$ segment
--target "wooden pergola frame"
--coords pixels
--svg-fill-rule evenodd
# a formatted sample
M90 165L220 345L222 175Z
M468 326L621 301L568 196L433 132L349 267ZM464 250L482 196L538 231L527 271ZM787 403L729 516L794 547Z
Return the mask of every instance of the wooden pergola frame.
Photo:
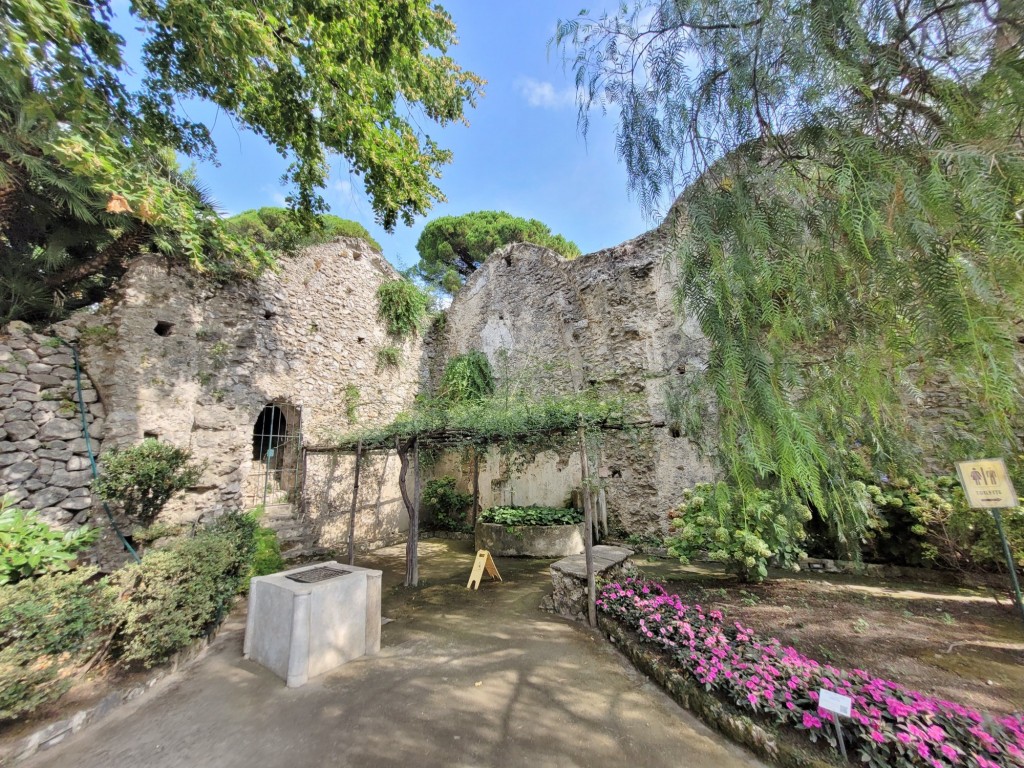
M399 488L410 523L406 548L406 565L405 586L418 585L418 547L421 483L419 452L421 446L430 449L449 449L470 445L474 446L473 463L473 501L472 516L475 523L479 502L479 447L523 442L538 436L571 436L575 431L581 460L581 482L584 511L584 539L588 594L588 621L592 627L596 626L596 585L593 558L595 512L589 489L591 480L586 440L587 427L581 415L579 424L574 427L564 426L533 430L509 435L484 434L461 428L451 429L447 428L409 435L390 435L367 442L357 437L354 444L305 448L306 453L353 453L355 458L353 488L348 531L348 562L354 565L355 553L355 519L358 503L361 459L368 453L396 451L400 459ZM653 429L666 427L665 423L650 420L618 424L602 423L590 427L601 432L644 428ZM411 497L406 486L411 463L414 474L413 493Z

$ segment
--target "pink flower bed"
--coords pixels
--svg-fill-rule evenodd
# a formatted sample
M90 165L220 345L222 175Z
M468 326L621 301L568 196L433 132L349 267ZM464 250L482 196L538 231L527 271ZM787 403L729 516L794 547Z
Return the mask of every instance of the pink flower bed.
M994 717L951 702L932 698L858 669L845 670L816 662L773 638L766 641L739 623L727 624L719 610L706 611L699 605L685 605L677 595L668 594L659 583L636 578L603 586L597 599L598 610L624 623L647 641L669 652L674 662L709 691L714 691L742 709L770 719L778 725L805 731L812 742L823 738L836 748L833 714L818 709L818 690L824 688L853 698L852 716L840 721L851 760L880 768L893 766L991 768L1024 765L1024 718L1017 716Z

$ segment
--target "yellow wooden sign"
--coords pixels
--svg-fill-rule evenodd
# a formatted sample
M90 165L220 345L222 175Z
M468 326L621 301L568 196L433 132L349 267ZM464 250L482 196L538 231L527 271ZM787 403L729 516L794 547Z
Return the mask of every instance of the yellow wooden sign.
M488 550L478 550L469 580L467 584L467 589L478 589L485 571L493 580L502 581L501 577Z
M1006 509L1018 506L1018 499L1011 480L1002 459L981 459L956 462L957 473L971 508Z

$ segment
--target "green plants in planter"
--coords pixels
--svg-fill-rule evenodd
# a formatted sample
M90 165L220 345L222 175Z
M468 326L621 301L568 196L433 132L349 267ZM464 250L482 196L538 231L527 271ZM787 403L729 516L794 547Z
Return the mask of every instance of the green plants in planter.
M196 484L201 476L203 468L192 463L189 451L152 439L147 439L136 445L121 449L115 449L103 456L101 476L93 482L93 489L102 499L119 503L128 517L144 525L151 523L174 494Z
M34 510L24 510L13 504L7 496L0 500L0 585L13 584L23 580L49 573L68 570L70 562L74 560L77 552L95 541L98 531L84 526L67 532L54 529L40 519Z
M713 484L700 484L684 492L684 501L677 510L671 513L673 532L666 541L669 552L685 563L696 557L706 557L713 561L723 562L745 582L758 582L766 579L770 560L781 567L797 569L799 560L805 556L801 546L805 536L803 524L811 518L810 510L805 506L784 499L777 492L762 490L743 495L723 482Z
M466 513L473 500L472 494L461 493L457 488L455 478L450 476L444 476L425 483L422 498L426 511L432 515L435 527L442 530L457 531L466 531L470 530L466 520Z
M511 528L530 526L576 525L583 522L583 513L579 510L571 508L560 508L540 506L510 507L493 507L483 511L480 517L481 522L499 524Z

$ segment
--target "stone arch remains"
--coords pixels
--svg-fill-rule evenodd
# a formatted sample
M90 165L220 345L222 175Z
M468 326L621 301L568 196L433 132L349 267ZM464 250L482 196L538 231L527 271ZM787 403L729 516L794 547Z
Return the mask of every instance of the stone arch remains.
M247 508L263 505L294 503L300 495L302 481L301 468L302 435L301 430L301 408L282 401L272 401L265 404L253 421L250 459L251 468L246 480L244 502Z

